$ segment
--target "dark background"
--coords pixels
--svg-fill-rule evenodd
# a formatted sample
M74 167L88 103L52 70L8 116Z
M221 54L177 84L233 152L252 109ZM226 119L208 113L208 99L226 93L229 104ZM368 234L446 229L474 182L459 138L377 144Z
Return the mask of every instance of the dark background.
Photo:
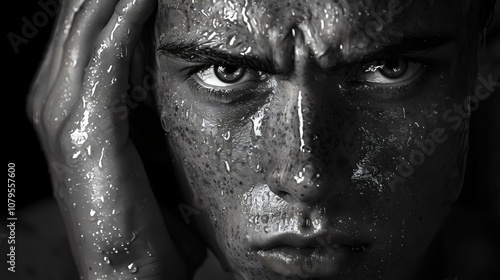
M47 16L49 22L38 30L32 38L28 39L28 43L19 45L19 52L15 52L7 36L11 32L22 36L23 16L32 22L33 15L42 10L35 0L28 1L7 1L8 8L3 8L4 14L3 19L4 33L2 37L3 69L3 95L5 99L3 103L4 125L3 139L7 140L3 150L7 152L7 162L14 162L16 166L17 185L16 190L18 196L16 202L18 208L24 207L44 196L50 195L51 190L48 171L37 137L28 120L25 109L26 97L32 80L40 62L53 25L54 18Z
M482 101L471 119L470 148L465 187L448 224L444 226L443 235L445 239L451 231L450 243L455 245L445 248L445 265L460 268L465 279L500 279L492 277L500 276L498 268L500 249L499 239L500 211L500 98L498 88L487 101ZM33 235L17 235L17 242L33 244L44 241L23 240L37 235L37 230L23 224L30 222L31 208L35 203L51 198L51 189L48 168L43 156L38 140L27 118L25 111L26 96L50 35L54 18L49 16L46 24L37 28L36 34L25 43L18 45L19 51L15 52L8 38L8 33L14 33L22 36L23 16L33 23L33 16L42 10L36 0L22 1L5 1L3 23L4 29L2 38L3 68L2 109L4 123L3 146L7 154L7 162L14 162L16 166L16 210L18 214L17 231L32 231ZM484 60L490 67L482 70L484 78L493 73L493 77L498 77L500 72L500 24L498 15L490 30ZM2 237L0 257L0 279L4 279L6 243ZM53 217L49 216L38 217L48 225L56 225L61 217ZM54 235L61 231L49 226L48 231L52 230ZM35 245L26 252L33 253L38 249ZM0 234L4 234L8 231L2 226ZM2 204L2 213L5 213L6 204ZM6 221L1 217L0 226ZM55 252L63 255L67 252ZM498 12L499 3L495 8ZM18 255L18 260L24 258ZM54 269L47 267L47 271Z

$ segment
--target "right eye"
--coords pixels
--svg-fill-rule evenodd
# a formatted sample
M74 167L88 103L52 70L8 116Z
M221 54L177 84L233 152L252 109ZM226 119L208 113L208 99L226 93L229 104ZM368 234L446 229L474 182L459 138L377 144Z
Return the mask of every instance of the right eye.
M236 87L250 81L261 81L266 77L260 72L252 71L244 67L235 66L213 65L208 68L204 70L199 71L195 73L195 77L202 86L211 88L226 89Z
M237 82L241 80L245 76L246 72L246 68L241 67L229 66L216 66L218 67L214 67L213 71L216 77L221 81L225 83L232 84Z

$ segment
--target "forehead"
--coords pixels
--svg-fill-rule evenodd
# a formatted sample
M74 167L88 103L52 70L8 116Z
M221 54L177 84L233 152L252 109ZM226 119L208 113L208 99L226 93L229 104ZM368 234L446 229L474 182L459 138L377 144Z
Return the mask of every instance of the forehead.
M219 49L234 53L249 53L266 56L275 51L296 30L301 30L312 51L319 56L332 49L338 52L355 52L357 48L366 52L366 48L379 47L381 42L396 41L404 35L412 34L419 36L434 33L455 34L460 27L461 12L467 8L463 6L467 1L453 1L417 0L411 1L389 0L362 0L358 1L336 0L292 0L288 1L276 0L160 0L157 16L157 44L188 42Z

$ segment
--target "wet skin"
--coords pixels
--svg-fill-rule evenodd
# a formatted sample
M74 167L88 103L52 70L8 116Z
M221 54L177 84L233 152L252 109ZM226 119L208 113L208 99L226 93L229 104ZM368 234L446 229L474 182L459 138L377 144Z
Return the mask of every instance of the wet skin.
M245 279L281 279L284 275L298 278L357 279L410 279L417 263L438 229L450 206L460 193L465 161L467 122L463 121L458 127L442 114L456 104L461 104L471 90L466 78L474 72L473 50L463 46L459 36L464 35L462 8L458 2L410 1L291 1L230 1L166 1L159 1L155 30L156 59L160 88L156 96L168 142L178 163L179 176L186 179L183 188L186 204L203 211L190 217L222 262L224 266Z

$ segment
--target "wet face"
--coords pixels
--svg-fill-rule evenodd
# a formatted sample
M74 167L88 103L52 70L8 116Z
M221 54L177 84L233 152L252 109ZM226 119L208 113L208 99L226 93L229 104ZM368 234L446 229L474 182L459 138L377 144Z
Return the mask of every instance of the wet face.
M342 279L409 279L418 260L436 232L450 205L457 197L460 191L465 153L467 124L463 104L470 88L467 77L473 72L461 41L463 13L469 6L453 1L334 1L218 1L160 0L156 23L157 66L160 85L157 98L167 139L177 162L186 204L199 210L191 219L226 267L245 279L280 279L284 277Z

